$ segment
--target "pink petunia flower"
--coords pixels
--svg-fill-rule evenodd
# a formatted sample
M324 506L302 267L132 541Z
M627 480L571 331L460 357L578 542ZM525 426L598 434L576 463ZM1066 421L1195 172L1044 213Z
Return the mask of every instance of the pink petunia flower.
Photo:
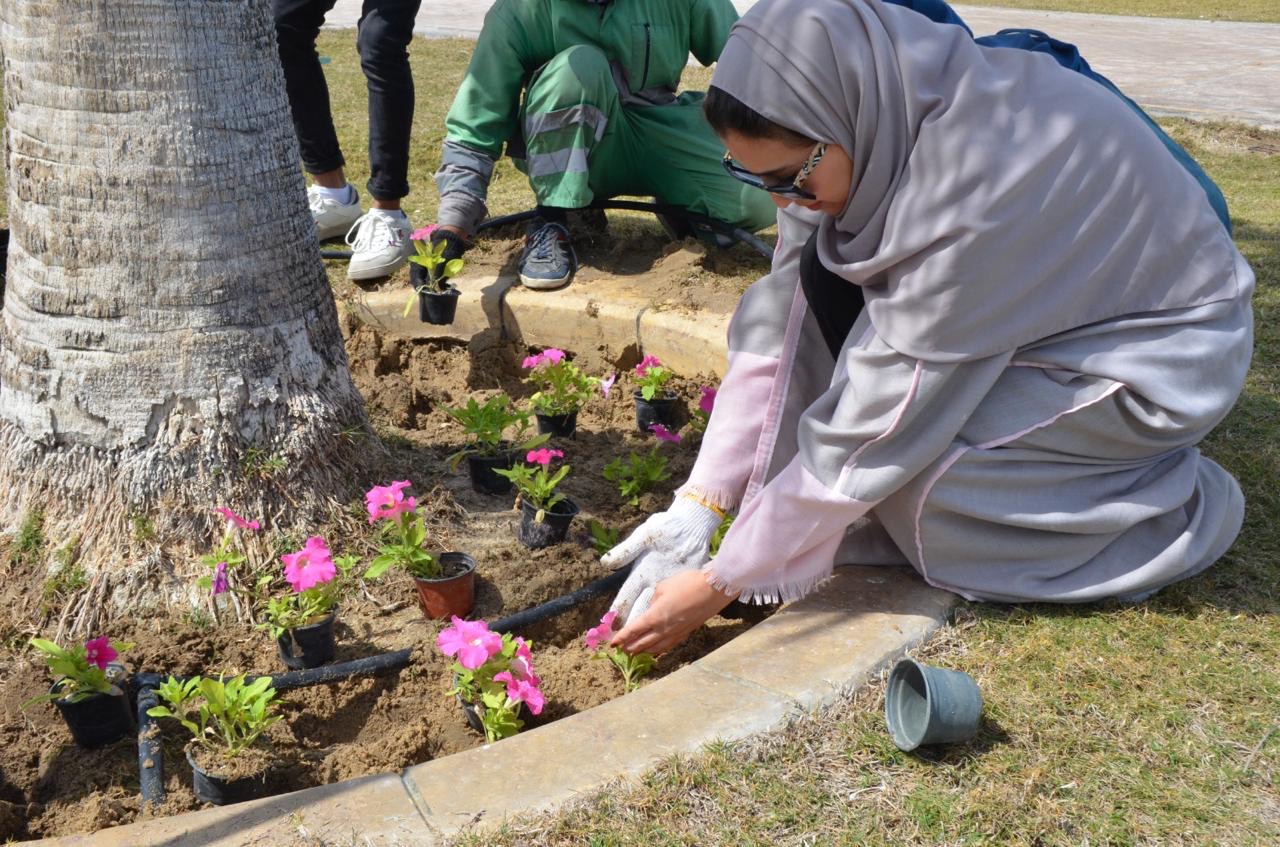
M379 519L393 519L401 513L412 512L416 509L416 500L412 497L405 497L403 490L413 484L407 480L393 482L388 486L375 486L368 491L365 496L370 525L374 523Z
M107 637L104 636L86 641L85 646L87 662L102 670L106 669L108 665L118 657L118 652L112 648Z
M410 237L412 241L429 241L433 233L439 228L437 224L432 224L418 229L413 232Z
M336 567L332 560L330 551L322 537L312 535L301 550L280 556L285 566L285 577L296 592L301 592L317 585L331 581L336 575Z
M446 656L457 656L457 660L465 669L474 670L481 667L487 660L502 651L502 639L500 635L489 630L486 621L466 621L455 615L451 619L451 626L441 631L437 639L438 646Z
M618 612L611 609L601 619L600 623L586 632L584 639L587 649L596 650L603 642L607 642L613 636L613 624Z
M531 651L528 643L522 638L516 637L517 649L509 664L509 669L516 679L527 680L537 687L542 683L533 670Z
M219 507L214 510L228 521L232 525L240 529L252 531L256 531L260 529L260 523L256 520L250 521L240 516L230 509L225 507Z
M659 440L674 443L679 443L683 440L681 435L671 431L666 427L658 422L650 426L650 429Z
M212 581L211 596L216 596L225 593L229 590L229 583L227 574L228 564L226 561L217 563Z
M555 458L563 458L564 453L559 450L544 448L529 451L526 457L526 461L538 464L545 468L549 467L550 462Z
M705 386L701 388L701 395L698 406L701 411L709 415L713 409L717 394L717 388L710 386Z
M541 353L525 357L522 362L522 368L527 369L532 369L537 367L543 362Z
M662 367L660 360L655 355L645 355L639 364L635 367L635 372L639 377L644 377L650 368Z
M563 350L556 348L549 348L542 353L543 362L547 364L557 364L565 359L566 354Z
M601 380L600 383L600 389L603 396L607 398L618 377L617 373L611 373L608 377Z
M545 704L545 697L536 683L528 680L515 678L510 672L505 671L494 675L493 679L497 682L505 682L507 687L507 697L512 701L525 703L532 714L539 715Z

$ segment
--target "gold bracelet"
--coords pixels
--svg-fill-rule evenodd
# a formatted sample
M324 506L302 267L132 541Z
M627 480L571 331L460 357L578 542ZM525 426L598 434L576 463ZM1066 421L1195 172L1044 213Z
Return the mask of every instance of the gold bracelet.
M722 521L727 517L727 512L719 507L696 495L690 492L685 492L680 496L690 499L715 513Z

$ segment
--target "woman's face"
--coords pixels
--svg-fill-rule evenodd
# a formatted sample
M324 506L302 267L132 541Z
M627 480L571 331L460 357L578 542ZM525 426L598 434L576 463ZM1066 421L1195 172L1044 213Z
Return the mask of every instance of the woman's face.
M772 185L790 185L813 151L815 143L799 143L772 138L750 138L731 132L721 137L734 160ZM815 199L807 200L770 195L776 205L782 209L793 203L834 216L839 215L846 206L853 179L852 163L848 155L837 145L828 145L824 154L802 185L803 190L813 195Z

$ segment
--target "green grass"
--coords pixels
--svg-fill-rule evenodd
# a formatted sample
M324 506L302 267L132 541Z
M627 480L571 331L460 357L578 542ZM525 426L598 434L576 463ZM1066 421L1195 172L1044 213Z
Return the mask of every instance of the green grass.
M1273 0L963 0L968 5L1089 13L1233 21L1280 22L1280 5Z

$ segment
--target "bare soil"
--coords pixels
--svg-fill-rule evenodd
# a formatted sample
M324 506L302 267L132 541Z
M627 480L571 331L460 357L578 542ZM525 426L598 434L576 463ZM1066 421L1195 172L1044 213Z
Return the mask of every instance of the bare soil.
M605 463L632 450L648 450L654 440L635 431L630 372L624 372L608 398L596 398L580 413L577 438L555 442L573 468L562 489L582 509L565 543L532 552L515 542L513 500L473 492L464 466L450 472L444 459L463 445L462 433L442 409L474 395L481 399L501 389L517 399L529 396L517 363L529 352L485 335L467 342L384 337L368 326L349 326L348 350L354 375L388 455L370 444L370 461L385 481L409 478L424 509L432 550L468 552L479 562L476 618L491 620L555 598L605 574L585 528L592 518L625 533L668 502L673 490L688 474L696 454L696 438L658 448L668 459L672 477L632 508L601 475ZM442 623L425 620L417 609L411 577L392 572L357 597L344 598L337 626L337 661L416 647L411 666L396 672L283 693L283 720L267 733L274 758L268 785L277 793L404 767L475 746L483 739L468 728L457 702L448 696L451 663L433 647ZM156 811L141 808L135 743L130 738L97 752L77 749L53 707L43 703L22 710L23 701L49 690L47 671L26 646L39 580L30 563L14 566L0 545L0 634L5 638L0 673L0 840L76 833L197 808L183 751L188 739L176 722L162 721L167 803ZM133 670L189 675L284 672L270 636L224 610L220 621L177 607L112 623L109 637L137 643L123 658ZM587 709L623 693L620 677L608 662L592 660L579 639L609 606L606 596L520 634L534 641L534 664L543 681L548 704L541 716L525 716L530 728ZM675 669L743 632L750 622L717 618L680 649L662 658L651 680ZM336 552L369 552L362 503L353 503L346 523L323 529ZM693 408L703 379L677 379L673 389ZM298 539L271 539L277 556ZM195 580L200 566L188 561L181 578Z

